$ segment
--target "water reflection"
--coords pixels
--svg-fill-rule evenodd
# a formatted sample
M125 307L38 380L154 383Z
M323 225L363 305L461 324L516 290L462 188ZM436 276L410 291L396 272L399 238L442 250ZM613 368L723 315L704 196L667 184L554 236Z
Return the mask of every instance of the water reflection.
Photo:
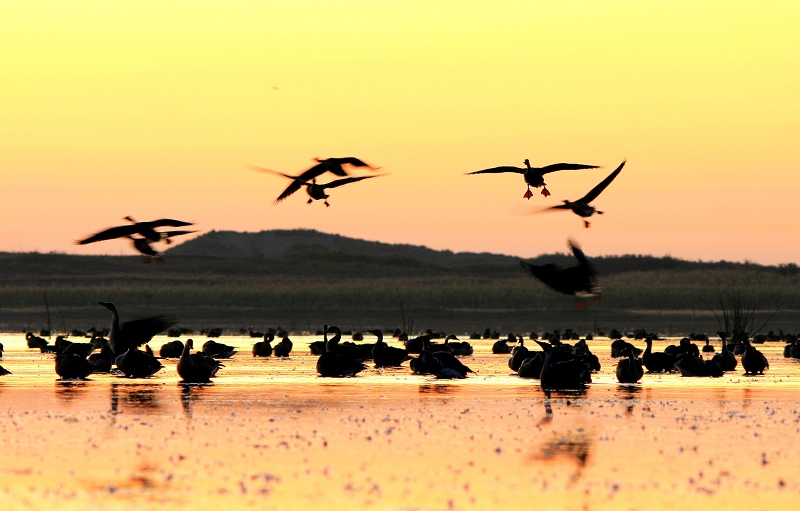
M185 418L190 421L193 417L193 406L195 402L200 400L203 392L204 392L204 388L212 386L212 384L185 384L179 384L181 396L181 403L184 413Z
M424 384L419 386L419 393L426 394L450 394L454 393L458 390L459 386L455 385L445 384Z
M574 461L577 465L575 473L571 475L571 480L574 481L580 478L587 464L593 449L593 437L583 428L577 428L559 434L534 449L528 457L528 462L550 462L564 460Z
M155 410L161 407L158 397L158 393L161 387L157 385L150 385L146 386L112 383L110 397L110 411L112 418L112 425L117 414L121 413L120 406L128 407L133 410Z
M55 389L57 398L65 404L69 404L86 393L87 383L78 381L55 381L56 385Z
M619 384L617 388L617 398L622 399L626 407L626 412L628 415L632 414L635 405L637 404L639 395L642 391L641 385L635 384Z

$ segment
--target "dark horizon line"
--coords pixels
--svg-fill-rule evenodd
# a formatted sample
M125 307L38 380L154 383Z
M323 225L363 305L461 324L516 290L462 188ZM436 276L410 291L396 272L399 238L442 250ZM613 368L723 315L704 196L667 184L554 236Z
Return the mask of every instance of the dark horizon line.
M302 232L313 233L372 243L377 243L391 246L421 248L440 253L449 253L455 255L478 255L504 257L518 259L533 259L550 256L556 257L561 256L570 257L569 252L550 252L527 257L490 252L476 252L468 251L458 252L448 249L437 249L422 245L416 245L408 243L392 243L381 241L358 238L306 228L297 228L293 229L274 229L255 231L215 230L205 231L198 236L173 245L164 251L167 256L171 249L196 240L210 234L216 233L253 234L274 233L278 232L287 233ZM797 264L793 262L773 264L764 264L746 260L740 261L718 260L686 259L669 255L637 254L629 253L623 254L592 255L590 259L650 258L655 259L704 264L731 264L744 266L776 269L789 268L796 268ZM87 257L103 257L140 258L138 254L123 255L107 253L103 254L85 254L53 250L48 252L34 251L0 251L0 254L13 254L24 255L28 254L45 255L57 255ZM169 257L216 257L223 258L228 256L198 255L189 256L178 254L173 254Z

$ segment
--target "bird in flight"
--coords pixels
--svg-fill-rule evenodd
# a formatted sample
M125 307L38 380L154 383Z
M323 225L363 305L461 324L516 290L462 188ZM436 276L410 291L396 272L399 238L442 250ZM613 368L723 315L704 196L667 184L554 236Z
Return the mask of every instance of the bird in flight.
M156 251L151 245L153 242L147 238L139 238L129 235L124 237L126 237L132 241L135 249L141 254L142 260L142 264L149 264L154 259L159 262L165 262L160 252ZM168 241L171 237L193 233L197 231L168 231L159 233L166 236L164 241Z
M96 242L127 237L137 234L141 236L149 242L156 242L164 240L167 245L171 243L169 237L177 234L170 235L165 232L159 232L154 229L161 227L179 227L191 225L193 223L170 219L163 219L147 222L137 222L129 216L124 218L132 224L107 229L99 232L85 239L75 242L80 245L84 245ZM180 234L186 234L193 231L179 231Z
M326 172L330 172L335 175L341 177L349 176L344 167L346 166L359 167L363 167L374 171L379 169L379 167L374 167L355 157L343 157L341 158L330 158L324 159L314 158L318 163L297 176L301 181L296 180L291 184L281 193L276 202L280 202L300 189L305 183L313 180ZM277 173L277 172L251 165L245 165L251 170Z
M570 240L568 244L573 254L578 261L578 265L567 268L560 268L553 264L536 265L521 261L519 262L536 277L549 287L561 293L583 298L600 296L600 289L597 285L595 272L582 250L576 243Z
M533 195L530 189L531 185L535 188L542 187L541 194L546 197L551 195L544 181L544 175L550 173L563 170L578 170L599 168L599 166L581 164L565 163L558 163L539 168L530 166L530 162L527 158L524 162L526 168L507 166L495 167L468 173L467 175L482 174L509 173L523 174L528 188L523 197L529 200Z
M327 189L334 188L366 179L384 176L388 174L382 174L369 176L351 177L335 180L325 184L317 184L315 178L310 180L301 176L293 176L268 169L264 169L250 166L252 170L270 173L288 178L294 181L292 186L296 185L298 189L303 186L306 186L306 191L310 198L307 203L310 204L315 200L323 200L326 207L330 206L327 200L329 196L326 192ZM277 204L284 200L288 196L285 191L273 202Z
M586 219L596 213L602 215L603 211L599 211L594 207L589 204L597 198L600 194L619 174L627 161L623 161L618 168L592 189L592 190L579 200L572 202L564 199L564 204L547 208L551 210L568 209L573 211L577 215L584 218L585 227L587 228L591 225Z

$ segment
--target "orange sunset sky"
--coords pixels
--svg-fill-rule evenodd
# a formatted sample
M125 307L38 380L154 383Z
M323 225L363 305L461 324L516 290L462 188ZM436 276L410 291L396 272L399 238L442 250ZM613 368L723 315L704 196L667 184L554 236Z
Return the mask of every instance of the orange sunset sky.
M568 236L578 240L589 255L639 253L709 260L747 260L768 264L796 262L800 256L798 197L800 179L800 2L664 1L477 2L375 1L209 2L34 1L0 5L0 182L4 199L0 214L0 251L135 254L126 241L112 241L79 248L72 242L131 216L143 221L167 216L196 222L199 229L254 231L278 228L307 228L385 242L419 244L458 251L487 251L527 256L564 250ZM328 210L320 203L307 205L304 191L275 207L272 202L288 183L279 177L244 170L248 163L294 174L309 167L314 156L358 156L392 175L334 189ZM501 165L521 165L526 157L536 166L562 161L604 165L604 169L556 173L546 179L553 196L526 201L520 175L464 176L465 172ZM589 230L572 213L524 214L539 207L581 197L627 157L627 167L595 203L606 215L593 218Z

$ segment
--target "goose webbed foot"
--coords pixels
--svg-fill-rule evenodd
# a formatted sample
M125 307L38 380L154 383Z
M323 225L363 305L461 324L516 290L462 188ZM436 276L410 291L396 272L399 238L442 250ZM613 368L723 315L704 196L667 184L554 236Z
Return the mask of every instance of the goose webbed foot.
M601 211L595 211L595 213L599 215L603 215L605 213Z
M590 226L590 222L585 220L584 219L585 228L589 228Z
M523 196L525 198L529 200L530 200L533 195L530 189L530 187L529 186L526 192Z
M307 204L312 204L313 200L314 199L309 199L307 202Z
M544 197L547 197L551 195L551 194L547 188L545 187L547 186L543 186L541 193Z
M326 200L324 203L326 207L330 207L330 205Z

